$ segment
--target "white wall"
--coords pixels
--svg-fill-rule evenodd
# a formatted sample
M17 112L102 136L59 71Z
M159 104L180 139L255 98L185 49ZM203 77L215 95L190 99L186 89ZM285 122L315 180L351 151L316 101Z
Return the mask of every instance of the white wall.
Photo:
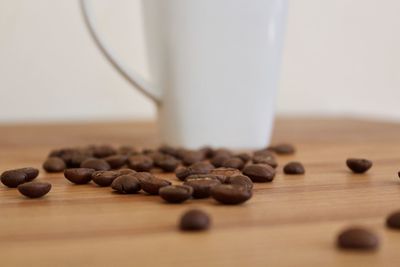
M361 115L400 120L400 105L396 105L400 97L400 22L400 0L291 0L282 74L277 110L282 114L296 114ZM130 118L143 119L154 118L155 112L153 104L128 85L106 62L94 46L83 25L77 1L25 0L0 0L0 121L6 122L15 121L110 119L123 119ZM132 66L147 76L147 68L142 35L139 0L93 0L100 26L109 42Z

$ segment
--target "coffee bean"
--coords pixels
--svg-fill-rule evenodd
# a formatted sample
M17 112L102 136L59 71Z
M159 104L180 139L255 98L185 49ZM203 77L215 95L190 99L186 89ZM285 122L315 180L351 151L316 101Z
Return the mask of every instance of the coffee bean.
M63 172L66 167L66 165L63 159L59 157L50 157L46 159L46 160L43 164L43 166L42 166L44 170L50 173Z
M171 184L172 183L167 180L158 178L149 173L137 173L140 174L139 179L142 189L147 193L153 195L158 195L159 193L160 188L171 185Z
M97 158L103 158L114 155L117 153L116 149L109 145L102 145L98 146L94 146L93 151L93 156Z
M252 191L247 188L246 186L242 186L230 184L222 184L220 185L214 186L211 190L211 196L220 203L233 205L238 204L240 204L250 199L252 195Z
M213 169L208 173L211 175L215 175L223 184L227 178L231 176L241 175L242 173L242 172L236 169L232 168L227 168L222 167L214 169Z
M92 159L87 159L84 161L82 163L80 167L83 168L88 168L93 169L97 171L101 170L106 171L111 169L110 165L104 159L100 159L90 158Z
M27 175L23 172L15 170L10 170L3 172L1 175L1 182L8 187L13 188L14 188L23 183L27 182Z
M210 160L210 163L217 168L220 167L222 167L224 162L232 157L232 153L229 151L224 149L220 149L215 151L213 156Z
M93 157L86 154L76 153L77 154L73 154L70 159L66 162L67 168L77 168L81 166L82 162L86 161L85 160L93 158Z
M245 167L242 171L244 175L248 176L253 182L270 182L274 179L276 171L269 165L265 164L250 164Z
M111 185L112 189L119 193L124 194L132 194L136 193L141 189L141 185L139 179L135 178L135 174L128 174L126 175L122 175L118 177L113 181Z
M95 170L90 168L72 168L68 169L65 169L64 172L64 176L71 182L77 184L85 184L91 181L92 179L92 175Z
M177 178L178 178L183 181L184 181L187 176L197 174L205 174L209 173L213 168L214 170L214 166L207 162L198 162L193 164L188 167L178 167L175 172Z
M230 176L226 178L225 183L234 185L243 186L247 188L248 190L252 190L253 186L253 183L250 178L244 175L237 175L235 176Z
M120 174L118 175L133 174L137 172L131 169L125 168L117 170L116 171Z
M184 231L198 231L207 230L210 226L211 221L209 216L204 212L200 210L195 209L191 209L193 210L186 211L183 215L180 220L179 228Z
M154 165L162 169L163 171L168 172L172 172L176 169L180 162L179 160L172 156L167 154L158 154L154 159Z
M128 156L135 155L133 154L138 154L138 152L134 147L130 146L120 146L117 151L117 154Z
M209 159L210 158L214 155L214 151L215 152L213 148L209 146L204 146L206 147L203 147L199 150L202 151L204 154L205 158Z
M36 168L30 167L27 167L23 168L16 169L14 170L19 171L25 173L27 177L26 178L26 182L34 180L38 176L39 172L40 171Z
M285 174L290 174L294 175L299 174L304 174L305 172L305 170L303 166L300 162L289 162L284 166L283 170Z
M183 185L189 186L193 188L193 192L192 196L195 198L206 198L210 196L211 194L211 189L215 186L221 184L220 180L204 177L206 178L187 178Z
M277 154L284 155L293 154L295 153L295 149L293 145L289 144L280 144L272 146L271 146L266 149L273 151Z
M260 152L254 155L252 159L253 163L258 164L267 164L274 168L275 168L279 165L278 164L274 155L274 154L268 151L265 151L261 152L260 150Z
M400 230L400 211L395 211L397 212L392 213L387 217L386 222L387 227L394 229Z
M96 171L92 173L92 178L93 182L100 186L104 187L106 186L110 186L113 181L119 176L121 176L120 172L118 171Z
M45 195L49 192L51 188L51 184L46 182L26 182L28 183L19 184L17 188L20 193L25 196L31 198L39 198Z
M193 192L193 191L192 187L183 185L168 185L170 186L166 186L159 189L159 195L166 201L172 203L180 203L185 201L191 197Z
M158 148L158 151L164 154L166 154L172 156L176 158L178 157L178 149L175 148L167 145L163 145Z
M140 155L134 155L128 158L128 166L132 169L136 171L141 172L150 171L153 167L153 160L148 156L138 154Z
M110 166L113 169L117 169L121 167L126 164L127 160L128 160L128 156L126 155L116 154L118 155L114 155L106 157L104 159Z
M205 159L205 154L203 151L197 150L184 150L184 151L181 155L182 163L186 166L188 166L201 161L204 159Z
M366 229L357 227L352 227L354 228L349 228L345 230L340 233L337 239L337 246L342 249L346 249L367 250L373 250L378 248L379 244L379 240L377 236L373 233Z
M346 162L347 166L355 173L363 173L369 170L372 166L372 161L366 159L358 158L350 158L346 160Z
M223 162L222 167L231 168L239 169L239 170L243 168L244 167L244 163L243 160L238 157L231 157Z
M251 156L247 153L240 153L235 156L238 157L245 163L246 163L251 160Z

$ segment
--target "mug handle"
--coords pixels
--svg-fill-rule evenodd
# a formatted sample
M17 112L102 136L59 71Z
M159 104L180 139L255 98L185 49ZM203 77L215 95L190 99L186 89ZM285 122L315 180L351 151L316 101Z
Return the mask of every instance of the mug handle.
M161 90L148 83L143 77L133 70L126 67L116 54L112 52L110 48L106 45L104 41L99 34L96 28L91 11L90 4L90 0L80 0L80 6L86 27L87 27L92 38L99 49L105 57L124 78L131 84L148 97L153 100L157 104L161 104Z

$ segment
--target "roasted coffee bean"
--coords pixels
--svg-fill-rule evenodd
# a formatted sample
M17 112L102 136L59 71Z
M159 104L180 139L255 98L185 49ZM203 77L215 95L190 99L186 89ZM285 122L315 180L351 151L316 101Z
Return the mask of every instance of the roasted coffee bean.
M225 161L229 160L231 157L231 155L229 154L219 153L221 154L216 153L210 160L210 163L217 168L220 167L222 167Z
M153 167L153 161L151 157L144 155L139 155L134 155L128 158L128 166L132 169L136 171L141 172L150 171Z
M50 173L63 172L66 167L64 160L59 157L50 157L46 159L46 160L43 164L43 166L42 166L44 170Z
M98 159L92 158L84 161L82 163L80 167L83 168L88 168L93 169L97 171L101 170L106 171L111 169L110 165L103 159Z
M117 154L115 155L109 156L104 158L105 161L109 164L112 169L117 169L125 165L128 159L128 156L126 155Z
M24 168L14 169L17 171L19 171L25 173L27 177L26 178L27 183L29 181L31 181L38 177L39 171L37 168L30 167L26 167Z
M227 168L222 167L214 169L213 169L208 173L211 175L212 175L216 176L223 184L227 178L228 177L232 176L241 175L242 173L242 172L236 169L232 168Z
M254 155L252 159L253 163L258 164L267 164L274 168L275 168L279 165L278 164L275 157L271 152L267 151L263 152L260 152Z
M386 222L387 227L394 229L400 230L400 211L397 211L392 213L387 217Z
M243 168L245 163L244 164L243 160L238 157L231 157L223 162L222 167L231 168L239 169L239 170Z
M199 231L206 230L210 227L211 221L210 216L209 218L208 214L200 210L195 209L191 209L193 210L186 211L180 219L179 228L184 231Z
M177 177L178 178L183 181L184 181L187 176L197 174L205 174L209 173L213 168L214 170L214 166L207 162L198 162L193 164L188 167L180 167L176 169L175 173Z
M166 201L172 203L180 203L185 201L191 197L193 192L193 191L192 187L183 185L168 185L170 186L166 186L159 189L159 195Z
M247 176L254 182L270 182L274 179L276 171L269 165L265 164L251 164L246 166L245 166L243 170L242 169L243 174Z
M125 168L117 170L116 171L120 174L118 175L133 174L137 172L131 169Z
M199 150L202 151L204 154L205 158L209 159L209 158L213 157L214 153L215 152L213 148L209 146L204 146L206 147L203 147Z
M95 170L90 168L72 168L68 169L65 169L64 172L64 176L71 182L77 184L85 184L91 181L92 179L92 175Z
M205 159L205 154L203 151L197 150L185 150L182 154L181 159L182 157L182 163L186 166L188 166L201 161L204 159Z
M346 160L346 162L347 166L355 173L363 173L369 170L372 166L372 161L366 159L358 158L350 158Z
M100 186L104 187L106 186L110 186L113 181L119 176L121 176L120 172L118 171L96 171L92 173L92 178L93 182Z
M206 198L210 196L211 194L211 189L215 186L221 184L221 182L217 179L210 178L204 177L206 178L187 178L185 182L182 184L189 186L193 188L193 192L192 196L195 198Z
M283 170L285 174L290 174L294 175L299 174L304 174L305 172L305 170L303 166L300 162L289 162L284 166Z
M51 184L46 182L26 182L28 183L19 184L17 188L20 193L25 196L31 198L39 198L45 195L49 192L51 188Z
M75 155L80 154L78 155L82 154L76 149L72 148L64 148L60 149L54 150L50 152L49 157L58 157L62 158L67 165L69 165L72 157Z
M176 169L180 162L179 160L172 156L167 154L158 154L154 159L154 165L162 169L163 171L168 172L172 172Z
M138 152L134 147L130 146L120 146L117 151L117 154L129 156L136 154L138 154Z
M135 178L135 174L130 174L126 175L122 175L118 177L113 181L111 185L112 189L122 194L132 194L136 193L141 190L141 185L139 179Z
M230 176L226 178L225 183L234 185L243 186L247 188L248 190L252 190L253 186L253 183L250 178L244 175L237 175L235 176Z
M214 186L211 190L211 196L220 203L233 205L238 204L240 204L250 199L252 195L252 191L250 190L245 186L236 185L230 184L222 184L220 185Z
M86 154L76 153L77 154L73 154L68 161L67 163L66 161L67 168L77 168L81 166L82 162L83 162L88 159L92 159L93 157Z
M167 145L163 145L158 148L158 151L164 154L165 154L175 157L175 158L178 157L178 149L175 148Z
M273 151L277 154L284 155L293 154L295 153L295 149L293 145L289 144L280 144L272 146L271 146L266 149Z
M93 156L97 158L104 158L109 156L114 155L117 153L116 149L109 145L101 145L99 146L94 146L93 151Z
M251 160L251 156L247 153L240 153L235 156L238 157L245 163L249 162Z
M13 188L14 188L23 183L27 182L27 177L26 173L20 171L14 170L8 170L10 171L6 171L1 174L1 182L8 187Z
M157 152L153 149L148 148L144 148L141 153L145 155L149 155L154 153Z
M379 244L379 240L377 236L373 233L366 229L357 227L352 227L354 228L349 228L340 233L337 239L337 246L342 249L368 250L373 250L378 248Z
M139 178L140 183L143 190L144 191L149 194L154 195L158 195L159 193L160 188L171 185L171 184L172 183L167 180L158 178L149 173L137 173L140 175Z

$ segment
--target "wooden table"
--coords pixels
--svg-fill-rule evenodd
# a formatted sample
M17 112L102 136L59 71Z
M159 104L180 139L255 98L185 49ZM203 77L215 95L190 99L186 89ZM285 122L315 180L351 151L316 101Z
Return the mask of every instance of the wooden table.
M293 156L279 156L278 176L272 183L256 184L253 198L242 206L227 206L216 204L212 199L192 200L180 205L165 204L159 197L143 195L119 195L111 193L110 188L101 188L94 185L72 185L59 174L48 174L41 172L39 180L46 180L53 184L52 190L45 198L33 200L24 198L14 189L0 187L0 266L350 266L400 266L400 231L386 230L384 223L386 215L393 210L400 209L400 182L396 174L400 167L400 124L383 123L344 119L278 119L273 142L290 142L296 145L298 152ZM0 126L0 170L26 166L40 166L50 149L70 145L84 145L92 143L132 144L139 147L157 145L157 132L153 123L106 123L94 124ZM338 251L335 246L335 239L338 232L349 225L360 225L371 228L381 237L381 246L378 252L371 253L349 252ZM212 216L213 224L210 231L201 233L182 233L177 230L177 221L182 212L193 207L202 208ZM352 175L345 166L345 159L350 156L365 157L374 161L374 167L365 175ZM281 166L290 160L298 160L304 163L307 173L303 176L283 176Z

